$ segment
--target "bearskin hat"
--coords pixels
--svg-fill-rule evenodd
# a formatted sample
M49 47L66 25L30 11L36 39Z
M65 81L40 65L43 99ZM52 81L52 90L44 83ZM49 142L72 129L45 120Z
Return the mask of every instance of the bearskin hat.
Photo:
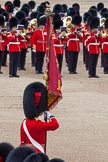
M76 25L80 25L82 21L82 17L80 15L76 15L74 16L73 16L72 20L72 24Z
M7 3L5 6L5 10L9 13L13 13L14 7L12 3Z
M0 26L4 26L5 22L4 16L2 15L0 15Z
M3 11L5 12L2 12L2 14L5 18L5 21L8 22L9 20L9 13L7 11Z
M102 18L103 13L108 11L108 9L107 8L103 8L100 13L101 15Z
M108 11L106 13L105 11L102 15L102 18L108 18Z
M94 9L97 10L97 7L95 6L91 6L90 9Z
M6 1L4 5L5 6L9 4L13 4L12 3L11 1Z
M26 159L22 162L42 162L42 160L41 156L35 153L33 153L31 154L25 158Z
M55 31L56 29L60 29L61 26L63 26L63 21L58 19L54 21L54 27Z
M72 16L76 15L76 13L77 13L75 8L72 7L68 9L67 12L67 16L69 16L74 17Z
M46 6L51 4L50 3L49 1L44 1L46 2L42 2L41 5L44 5L46 8Z
M53 12L58 13L62 12L62 5L60 4L56 4L53 8Z
M36 5L36 2L32 0L28 2L28 3L30 7L30 9L34 9Z
M88 18L92 15L91 14L90 12L85 12L83 15L83 19L84 23L87 22Z
M65 13L67 12L68 6L66 4L62 4L62 12Z
M101 1L101 3L98 3L97 6L97 11L101 11L104 7L104 5Z
M98 17L92 17L92 18L89 23L90 29L92 30L93 29L97 29L99 27L100 23L100 21Z
M59 14L55 14L53 17L53 25L56 20L61 20L61 18Z
M104 29L108 29L108 17L105 21L104 27L106 28Z
M18 11L15 16L18 20L19 22L22 18L26 18L26 15L24 11Z
M41 152L37 154L40 156L41 156L42 160L42 162L47 162L49 159L48 155L44 153Z
M71 6L75 8L76 8L77 11L80 11L80 5L77 3L75 3Z
M14 7L20 7L21 3L20 0L14 0L13 3Z
M30 5L26 3L22 5L22 9L24 7L28 7L26 8L30 9Z
M20 147L18 147L11 151L8 156L6 160L6 162L23 162L26 157L33 153L37 154L36 153L33 149L29 148L31 147L22 146Z
M45 6L43 5L39 5L37 8L37 12L40 13L45 13Z
M65 161L59 158L54 158L47 161L48 162L65 162Z
M24 18L20 20L20 25L24 25L24 28L27 29L28 27L28 23L27 19Z
M1 144L0 142L0 157L2 157L2 161L5 162L6 159L8 155L14 148L11 144L6 142L2 142Z
M92 8L92 9L89 10L89 11L92 15L93 16L97 16L97 10Z
M17 27L18 23L18 19L16 17L12 17L9 22L9 26L11 30L12 28L13 27Z
M46 15L42 13L41 13L37 15L37 24L38 26L43 25L45 26L46 24L46 17L42 18L40 17Z
M23 107L25 115L27 118L32 119L39 116L39 114L47 110L48 109L47 106L47 91L45 86L43 86L45 85L39 82L35 82L30 84L25 88L23 98Z
M31 20L34 19L36 19L38 14L38 13L34 11L34 13L33 11L30 15Z
M25 14L27 18L29 14L29 9L26 7L22 7L21 10L21 12L22 10Z

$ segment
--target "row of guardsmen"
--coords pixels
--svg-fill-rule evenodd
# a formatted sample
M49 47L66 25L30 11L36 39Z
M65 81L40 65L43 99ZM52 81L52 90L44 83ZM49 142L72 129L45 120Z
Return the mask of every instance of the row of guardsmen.
M80 6L76 3L70 8L68 10L66 5L64 5L64 12L60 4L56 4L53 9L54 14L52 18L53 29L52 30L52 35L54 42L54 46L58 61L59 65L60 73L62 70L63 59L63 55L65 52L65 57L68 68L69 74L77 74L77 69L78 57L80 50L80 46L82 42L83 48L84 62L88 71L89 78L93 77L98 78L100 77L96 73L96 69L99 55L101 50L103 57L104 74L108 74L108 44L107 37L108 19L102 19L105 23L101 24L101 14L99 16L100 10L102 14L107 11L102 12L104 8L103 3L99 3L97 9L94 5L88 11L84 13L83 18L83 24L82 21L82 17L80 14ZM32 64L35 65L35 70L36 74L43 74L43 67L46 50L46 40L47 36L46 25L46 20L43 16L51 12L50 8L50 4L48 1L44 2L38 7L36 12L31 11L35 5L35 1L30 9L28 13L27 6L28 4L23 5L23 7L19 10L20 5L20 0L14 0L12 5L11 2L5 3L5 7L6 11L1 8L0 21L0 28L1 32L0 37L0 72L2 75L1 68L3 60L3 56L7 49L9 53L9 77L20 77L17 74L17 70L19 69L25 70L25 62L28 46L29 44L31 49L32 55ZM7 21L7 13L9 13L8 24ZM14 8L11 7L14 3ZM5 24L7 25L5 30ZM10 12L11 8L13 10Z

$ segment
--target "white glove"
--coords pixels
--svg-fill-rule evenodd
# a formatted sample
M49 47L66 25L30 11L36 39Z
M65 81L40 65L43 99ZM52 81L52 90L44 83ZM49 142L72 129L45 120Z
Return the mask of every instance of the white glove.
M45 111L45 116L46 114L47 119L51 119L50 118L51 115L49 111Z
M32 52L36 53L36 50L34 49L32 49Z

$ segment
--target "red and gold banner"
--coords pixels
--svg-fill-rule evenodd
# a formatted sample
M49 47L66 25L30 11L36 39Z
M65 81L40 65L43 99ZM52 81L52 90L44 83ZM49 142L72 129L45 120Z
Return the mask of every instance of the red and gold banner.
M61 79L61 75L59 70L59 66L56 56L54 47L54 43L52 37L52 18L51 16L47 18L47 44L46 61L46 84L48 92L48 108L51 109L55 106L62 97L61 86L62 84Z

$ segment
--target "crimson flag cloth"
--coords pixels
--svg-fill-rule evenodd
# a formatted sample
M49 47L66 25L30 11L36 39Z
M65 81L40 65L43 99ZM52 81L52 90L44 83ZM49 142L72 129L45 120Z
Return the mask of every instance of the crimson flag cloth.
M48 17L47 20L47 44L46 61L46 73L47 77L46 78L46 82L48 93L48 106L49 110L53 108L54 108L54 107L62 97L61 84L62 86L61 75L59 69L59 65L57 60L55 51L54 44L52 36L52 21L51 23L52 17Z

